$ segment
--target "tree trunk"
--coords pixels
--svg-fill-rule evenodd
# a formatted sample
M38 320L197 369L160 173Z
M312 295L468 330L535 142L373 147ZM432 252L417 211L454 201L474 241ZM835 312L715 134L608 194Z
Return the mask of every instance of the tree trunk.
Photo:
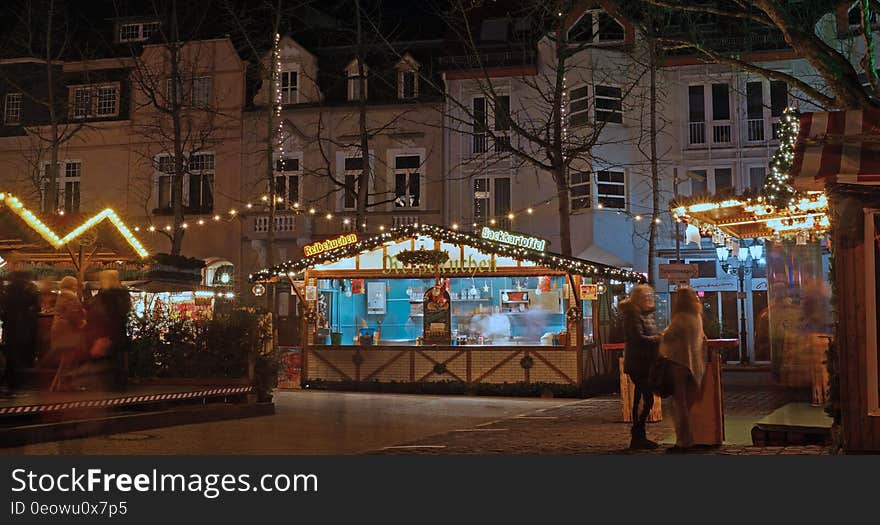
M656 42L650 28L648 37L649 55L649 74L650 90L649 97L650 129L649 127L652 202L650 227L648 247L648 282L655 287L655 267L656 249L660 212L660 184L657 147L657 53Z
M183 93L181 93L182 81L180 67L180 50L176 11L176 1L172 5L172 41L169 47L170 54L171 110L171 115L173 131L174 167L174 175L172 179L171 195L173 212L172 241L170 254L175 255L180 255L185 232L183 225L185 220L183 200L183 186L186 175L186 168L184 156L184 142L181 119L182 115Z
M361 21L360 1L356 0L357 44L357 59L359 91L358 96L360 148L362 157L362 169L358 178L355 226L356 230L362 233L365 229L369 190L369 183L371 172L369 149L369 137L367 127L366 81L363 57L364 55Z
M56 213L58 209L58 174L59 142L59 129L58 117L55 105L54 78L52 55L52 22L54 18L54 0L50 0L48 8L47 23L46 49L47 98L50 124L50 163L46 171L43 183L45 185L44 192L43 212L48 213Z
M558 207L560 242L561 242L560 251L562 255L568 256L572 256L571 229L570 217L571 215L571 204L569 190L567 181L564 175L557 174L556 178Z
M269 66L269 104L267 110L267 132L266 155L266 178L268 185L268 219L266 245L266 263L269 268L274 267L276 201L277 199L275 179L275 147L284 139L280 134L276 135L276 110L275 106L278 95L277 91L278 75L275 65L278 59L279 45L277 41L273 49L271 62ZM283 165L284 159L279 157L278 161Z

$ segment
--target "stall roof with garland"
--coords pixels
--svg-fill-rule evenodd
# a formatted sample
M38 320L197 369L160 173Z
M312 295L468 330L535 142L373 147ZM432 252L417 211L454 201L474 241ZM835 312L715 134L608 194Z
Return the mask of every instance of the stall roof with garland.
M6 254L7 258L35 262L69 262L72 253L82 245L95 250L88 258L92 261L143 260L149 253L117 214L110 207L90 217L77 214L39 216L24 206L23 200L6 192L0 192L0 252ZM64 236L57 231L68 231Z
M644 276L638 273L602 264L563 255L510 245L495 241L483 239L472 234L450 230L439 226L424 224L418 224L398 227L377 235L359 240L354 243L265 269L250 275L250 281L270 281L290 275L295 275L317 264L327 264L368 251L378 248L390 241L398 241L423 235L441 241L470 246L484 253L500 256L510 257L523 261L530 261L541 267L589 277L607 278L625 282L645 282Z
M770 238L777 235L786 236L801 232L821 234L829 229L828 202L824 193L803 194L795 201L783 208L774 207L767 198L759 196L751 197L700 196L680 198L672 202L670 207L675 218L700 229L701 233L708 235L719 233L735 238Z

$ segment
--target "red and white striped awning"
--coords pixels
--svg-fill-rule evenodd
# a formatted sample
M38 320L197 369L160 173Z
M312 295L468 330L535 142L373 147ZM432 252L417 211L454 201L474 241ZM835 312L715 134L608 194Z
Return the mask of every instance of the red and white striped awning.
M792 175L795 187L800 190L822 190L827 183L880 185L880 109L805 113L800 117L798 137L795 145Z

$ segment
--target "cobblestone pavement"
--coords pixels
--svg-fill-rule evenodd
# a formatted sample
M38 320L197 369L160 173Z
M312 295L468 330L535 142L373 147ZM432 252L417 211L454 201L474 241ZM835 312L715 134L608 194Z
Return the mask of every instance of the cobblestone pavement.
M627 449L629 442L629 425L623 422L619 396L606 396L571 402L544 408L523 415L502 419L475 427L467 427L374 451L371 454L417 454L440 455L472 454L531 455L607 454L664 454L667 447L663 446L653 451L631 451ZM725 413L732 416L754 416L755 421L789 401L787 393L780 388L734 387L725 390L724 399ZM695 451L690 454L734 455L827 454L826 448L816 446L760 447L737 445L726 445L719 448ZM667 441L674 436L668 403L664 401L662 422L648 424L648 437L658 442Z

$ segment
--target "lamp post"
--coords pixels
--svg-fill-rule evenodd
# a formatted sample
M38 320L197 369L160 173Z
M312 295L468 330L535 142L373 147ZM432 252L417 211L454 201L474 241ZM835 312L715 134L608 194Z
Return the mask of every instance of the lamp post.
M747 348L747 329L746 325L745 288L744 280L746 275L751 275L754 268L763 262L763 246L754 240L749 247L733 245L733 249L723 246L716 248L716 254L721 264L723 271L731 275L736 275L738 279L738 296L740 307L740 364L748 364L750 361Z

